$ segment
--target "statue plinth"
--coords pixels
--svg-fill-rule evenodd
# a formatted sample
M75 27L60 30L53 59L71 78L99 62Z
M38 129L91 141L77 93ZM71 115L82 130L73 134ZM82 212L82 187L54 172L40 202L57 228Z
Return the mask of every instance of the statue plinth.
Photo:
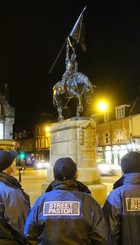
M101 181L100 173L97 167L96 158L96 146L95 148L96 140L96 123L92 120L87 119L76 120L72 120L68 119L60 122L55 123L51 125L51 136L50 140L51 144L50 149L50 160L51 166L47 170L47 182L51 182L53 179L53 166L56 160L61 157L71 157L77 164L79 175L78 180L86 184L91 191L92 195L97 201L102 206L107 196L107 189L106 185L102 184Z

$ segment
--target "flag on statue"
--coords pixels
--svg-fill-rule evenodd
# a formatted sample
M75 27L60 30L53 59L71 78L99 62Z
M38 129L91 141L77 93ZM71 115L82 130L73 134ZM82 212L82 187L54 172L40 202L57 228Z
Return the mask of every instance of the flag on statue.
M85 40L85 28L83 20L83 14L86 8L85 6L81 13L76 22L73 28L68 37L68 40L71 47L72 45L72 48L75 44L79 44L83 50L84 51L86 51Z

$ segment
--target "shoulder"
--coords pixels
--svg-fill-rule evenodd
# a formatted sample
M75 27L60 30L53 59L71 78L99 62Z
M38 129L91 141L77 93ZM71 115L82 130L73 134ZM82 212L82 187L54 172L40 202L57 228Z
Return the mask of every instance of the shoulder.
M120 204L122 201L123 191L124 187L123 189L124 186L120 186L122 187L119 187L115 189L110 192L106 199L106 205L109 205L114 206L114 207L119 209L120 208Z
M76 183L78 187L78 189L79 191L91 194L91 192L88 187L81 182L77 180L76 179Z
M1 193L4 192L2 193L6 192L6 194L9 190L9 192L14 188L12 188L5 183L4 182L0 182L0 191Z
M97 208L101 209L100 205L99 204L94 198L94 196L93 198L90 194L86 193L83 193L83 204L84 202L89 209L89 207L93 208Z

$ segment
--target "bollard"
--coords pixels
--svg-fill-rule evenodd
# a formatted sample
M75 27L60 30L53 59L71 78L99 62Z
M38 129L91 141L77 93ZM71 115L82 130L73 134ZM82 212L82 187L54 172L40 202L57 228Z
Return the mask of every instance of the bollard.
M21 172L22 168L19 168L19 182L21 182Z

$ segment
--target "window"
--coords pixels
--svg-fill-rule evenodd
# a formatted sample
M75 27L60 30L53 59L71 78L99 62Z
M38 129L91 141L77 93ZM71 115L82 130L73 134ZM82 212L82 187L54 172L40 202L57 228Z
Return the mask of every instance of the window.
M0 103L0 116L2 116L2 105Z
M109 142L109 134L107 133L105 133L105 143L108 144Z
M121 118L126 116L126 112L128 107L130 106L128 105L122 105L120 106L115 108L115 115L117 119Z
M124 106L119 106L121 107L116 108L116 118L121 118L125 116L125 110Z
M4 131L3 133L4 128L3 130L4 126L3 128L3 123L0 123L0 139L3 139L4 137L4 133L3 135Z
M125 140L125 134L124 129L119 129L121 130L116 130L115 133L115 138L116 142L120 142Z
M122 108L117 108L116 113L116 118L120 118L123 117L123 112Z

